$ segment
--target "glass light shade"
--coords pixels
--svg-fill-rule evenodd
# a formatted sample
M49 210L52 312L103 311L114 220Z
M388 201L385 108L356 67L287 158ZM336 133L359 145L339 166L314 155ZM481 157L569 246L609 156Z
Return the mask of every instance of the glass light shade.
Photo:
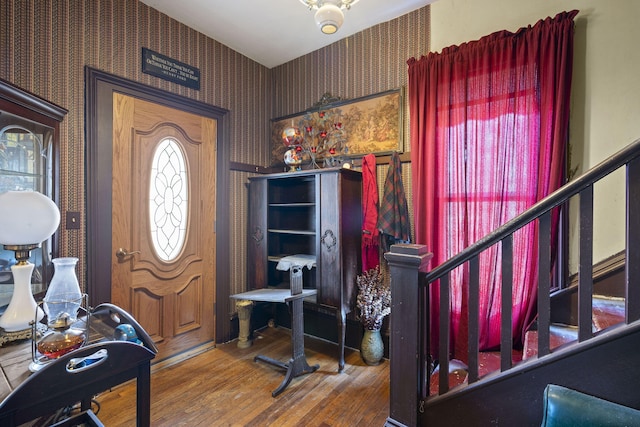
M316 9L320 8L323 4L328 3L332 3L341 8L351 9L349 8L360 0L300 0L301 3L310 9Z
M73 257L53 258L54 269L54 273L44 298L44 310L48 317L48 327L55 329L66 329L76 322L79 309L83 301L83 297L75 271L78 258Z
M14 288L11 300L7 308L0 318L0 328L7 332L16 332L29 329L31 321L43 319L44 314L33 298L31 280L34 265L28 262L29 251L39 245L53 234L59 225L60 215L58 208L52 200L41 193L33 191L9 191L0 194L0 243L15 251L19 262L11 267L14 280Z
M340 28L343 23L344 19L343 13L339 7L333 4L325 4L319 8L315 14L315 19L316 23L323 33L328 34L333 34Z
M26 245L39 244L50 237L56 230L60 221L60 212L55 203L48 197L39 192L31 191L9 191L0 194L0 232L0 244L9 245Z
M303 141L303 136L299 128L292 126L284 129L281 135L284 145L288 147L291 146L300 145Z

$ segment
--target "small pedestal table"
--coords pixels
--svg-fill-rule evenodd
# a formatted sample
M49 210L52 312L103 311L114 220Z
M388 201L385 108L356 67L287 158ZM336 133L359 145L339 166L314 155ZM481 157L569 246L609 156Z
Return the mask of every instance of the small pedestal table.
M261 355L255 356L254 361L261 361L282 369L286 370L285 377L280 385L271 393L274 398L283 391L295 377L314 372L318 369L319 365L310 366L307 362L304 349L303 299L317 294L316 289L303 289L302 270L305 265L309 269L315 266L315 257L311 255L294 255L281 258L277 267L279 270L290 271L290 289L274 288L257 289L233 295L230 297L239 300L279 303L288 303L291 316L292 358L286 363Z

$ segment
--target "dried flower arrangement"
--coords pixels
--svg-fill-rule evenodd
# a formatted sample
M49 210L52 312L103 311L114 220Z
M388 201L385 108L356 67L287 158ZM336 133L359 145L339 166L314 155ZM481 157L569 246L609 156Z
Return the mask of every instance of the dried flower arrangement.
M367 330L376 330L381 328L384 317L390 314L391 310L391 290L389 286L385 285L379 266L365 272L361 275L357 275L357 283L359 291L357 297L357 306L359 310L359 319Z

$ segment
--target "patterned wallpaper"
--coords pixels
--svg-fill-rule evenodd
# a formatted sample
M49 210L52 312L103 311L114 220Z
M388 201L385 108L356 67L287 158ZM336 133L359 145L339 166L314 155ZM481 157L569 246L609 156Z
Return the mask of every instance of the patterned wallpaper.
M306 110L319 100L327 92L344 100L353 99L401 87L406 88L408 76L406 61L410 58L428 54L430 38L430 7L426 6L411 13L368 29L278 67L274 68L274 90L275 96L273 118L285 116ZM412 194L409 162L402 165L402 178L409 207L411 223L413 228ZM403 151L410 151L409 138L408 101L405 94L403 112L404 116ZM380 199L388 170L388 165L377 165L377 180Z
M269 119L304 110L320 99L326 91L347 100L407 85L406 59L426 54L429 46L429 6L425 7L392 21L379 25L273 69L268 69L219 43L135 0L1 0L0 5L0 78L70 110L61 127L60 211L80 211L84 222L85 189L84 182L84 67L88 66L229 110L231 161L268 166ZM232 293L243 290L245 278L246 194L245 184L249 173L233 172L230 180L231 226L231 276L228 281ZM143 46L201 70L201 90L194 90L141 73L141 54ZM79 271L84 271L86 237L81 230L61 230L60 235L60 255L80 257ZM381 166L378 172L380 184L387 174ZM402 169L405 182L409 179L408 164ZM409 125L405 119L405 136Z
M327 92L345 99L353 99L405 86L408 78L406 61L411 57L425 55L428 51L430 34L429 29L430 10L427 6L396 19L368 29L273 69L274 102L273 111L275 118L302 111L310 107Z
M61 128L60 211L80 211L83 223L85 198L84 177L84 67L88 66L229 110L231 160L259 164L267 163L266 150L252 148L263 146L267 133L271 104L271 71L223 45L173 20L138 1L124 0L1 0L0 7L0 77L69 110ZM200 69L202 88L198 91L141 73L141 53L143 46ZM86 250L86 236L79 230L60 230L60 255L77 256L81 258L79 271L84 271L84 254ZM233 190L241 188L242 184L233 179ZM239 252L234 252L235 258L243 255ZM234 231L232 236L242 236Z

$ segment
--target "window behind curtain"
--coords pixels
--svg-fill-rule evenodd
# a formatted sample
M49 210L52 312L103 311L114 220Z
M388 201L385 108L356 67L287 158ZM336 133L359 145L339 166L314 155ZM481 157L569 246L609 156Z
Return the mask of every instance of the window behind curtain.
M488 234L559 187L563 183L565 154L568 132L568 111L571 76L573 21L577 11L563 13L516 32L500 31L474 42L450 47L417 60L409 59L409 96L416 241L427 245L434 254L432 267L440 264ZM514 234L513 285L513 328L516 344L534 312L538 271L535 226L528 226ZM480 255L480 350L496 348L500 345L501 250L499 244ZM454 356L463 357L466 346L467 315L466 308L467 274L463 267L450 276L452 343ZM435 285L431 289L431 326L438 326L439 289ZM438 331L432 329L432 354L437 354ZM557 232L557 216L552 227Z

